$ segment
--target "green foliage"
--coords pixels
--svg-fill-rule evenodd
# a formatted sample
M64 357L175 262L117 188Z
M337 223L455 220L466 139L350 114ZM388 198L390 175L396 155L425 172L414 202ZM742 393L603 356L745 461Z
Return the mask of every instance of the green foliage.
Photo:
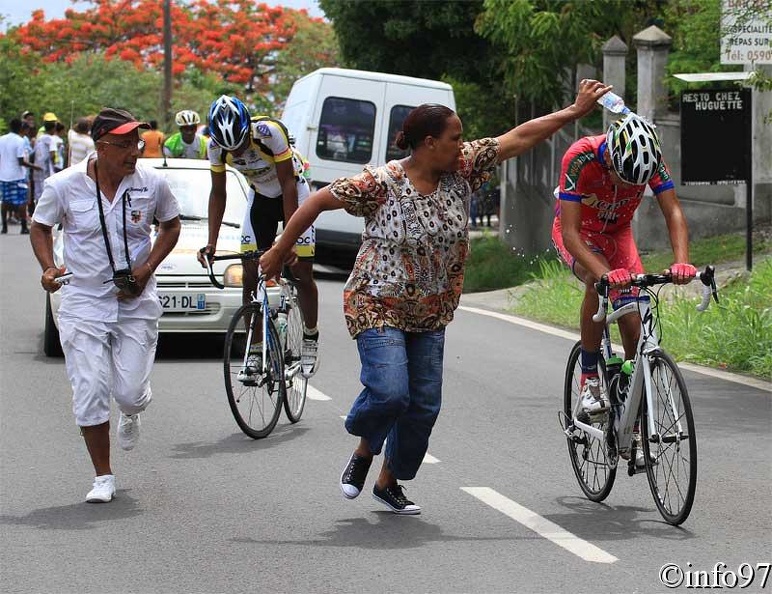
M464 293L493 290L518 285L522 283L530 277L533 271L537 270L542 258L538 257L529 257L516 253L495 235L491 234L485 234L481 237L472 239L470 243L470 254L468 259L464 281Z
M556 259L540 262L538 273L532 275L532 282L525 286L518 298L513 311L520 315L562 327L575 329L577 325L579 308L584 290L582 283L575 278L564 264Z
M575 88L573 73L577 64L600 64L600 48L613 34L619 34L629 42L635 26L641 25L649 4L656 6L657 2L626 2L622 0L598 0L591 2L581 0L485 0L483 12L477 22L476 30L498 48L501 56L499 70L504 76L509 93L549 109L566 101L567 89Z
M504 86L500 67L501 51L473 30L475 23L483 9L483 0L459 2L435 2L408 0L352 2L348 0L320 0L319 5L333 24L340 46L342 65L353 68L447 81L454 86L458 110L465 127L465 138L469 139L500 134L514 125L512 94Z
M704 313L695 312L693 299L681 299L667 305L661 314L663 344L676 358L714 366L747 372L772 380L772 295L768 289L772 284L772 260L767 260L755 268L750 278L744 277L721 289L719 304L712 303L710 308Z
M673 0L668 3L664 12L665 22L665 29L673 39L672 50L668 58L666 85L677 99L685 89L697 89L701 86L684 82L671 76L678 73L731 71L742 70L742 66L721 65L720 60L720 30L721 4L720 0ZM706 84L711 88L716 88L716 82Z
M691 293L679 290L671 297L663 298L660 304L660 334L663 346L677 360L746 372L772 380L772 293L768 290L772 283L772 259L768 258L754 268L753 272L719 289L720 304L712 303L706 312L696 312L697 298ZM578 331L579 314L584 292L583 285L573 277L565 266L556 261L541 262L536 279L522 288L512 311L516 314ZM619 342L618 328L612 326L612 339Z
M735 233L694 240L690 241L689 248L691 262L700 267L730 260L743 260L746 252L746 236ZM646 271L659 271L668 268L673 262L673 254L669 251L661 251L650 254L642 254L642 261ZM772 250L772 241L763 236L753 237L753 254L764 254Z
M339 61L338 41L333 29L326 23L314 21L304 17L296 19L297 31L283 51L278 54L275 67L274 82L272 86L272 93L275 98L274 102L273 115L279 115L292 86L297 79L319 68L327 66L337 66Z
M30 86L30 73L35 71L40 62L39 57L22 53L19 44L14 41L7 36L0 36L0 115L2 119L2 128L4 132L10 119L18 118L24 110L30 109L29 104L24 96L25 89Z

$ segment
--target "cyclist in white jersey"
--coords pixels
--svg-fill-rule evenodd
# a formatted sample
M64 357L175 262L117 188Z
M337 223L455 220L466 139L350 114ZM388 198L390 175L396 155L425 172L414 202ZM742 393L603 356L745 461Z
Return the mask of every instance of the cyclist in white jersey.
M286 128L279 121L261 117L251 117L245 105L238 98L223 95L212 103L209 113L210 140L208 146L212 183L209 205L209 241L199 254L199 261L204 265L204 257L214 253L226 203L226 164L240 171L247 179L250 185L247 213L242 228L242 252L268 249L273 245L278 229L278 222L286 222L310 193L308 181L298 173L302 168L290 146ZM290 267L292 274L297 278L299 303L305 320L301 366L304 375L309 378L318 369L318 292L313 276L313 264L315 249L315 232L312 225L298 240L296 247L297 259ZM257 284L257 262L244 261L243 300L248 304ZM252 344L251 352L261 353L261 344Z

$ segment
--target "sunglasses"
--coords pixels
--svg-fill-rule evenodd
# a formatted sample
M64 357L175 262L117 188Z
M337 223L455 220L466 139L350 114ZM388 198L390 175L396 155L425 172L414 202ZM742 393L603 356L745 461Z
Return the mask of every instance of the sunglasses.
M125 150L133 147L135 144L133 141L128 141L120 143L101 140L99 140L96 142L117 147ZM139 151L143 150L145 146L145 141L140 139L140 140L136 142L136 147Z

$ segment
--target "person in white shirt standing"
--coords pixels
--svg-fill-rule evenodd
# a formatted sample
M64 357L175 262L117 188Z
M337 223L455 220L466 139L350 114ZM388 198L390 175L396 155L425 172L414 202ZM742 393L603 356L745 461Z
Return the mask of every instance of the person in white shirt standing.
M68 166L73 166L85 159L88 154L95 150L95 145L93 140L89 135L90 123L88 118L82 117L76 121L74 126L68 133L69 154L68 157Z
M34 148L34 161L38 168L33 173L32 179L33 193L33 203L37 204L43 190L45 180L55 173L54 164L56 157L56 144L54 135L56 123L55 121L46 121L43 127L45 132L37 137Z
M26 158L25 143L21 135L22 123L20 119L14 119L9 122L10 132L0 137L0 195L2 199L1 215L2 219L2 227L0 233L7 234L8 215L14 213L21 223L21 234L28 234L26 215L26 210L28 187L25 167L36 169Z
M149 379L155 353L161 311L153 272L174 247L180 233L179 206L164 177L154 169L137 163L142 148L137 129L149 127L124 110L105 108L96 116L91 132L97 151L80 163L48 178L32 219L31 238L33 250L43 270L41 284L47 292L64 291L58 316L60 337L68 376L73 389L73 411L97 474L91 491L86 495L86 502L109 502L115 494L115 478L110 463L110 408L112 395L120 411L117 435L120 448L131 451L139 438L140 414L150 403L152 396ZM64 264L57 267L53 252L52 228L61 222L64 235ZM68 272L73 275L63 288L55 279ZM158 220L158 232L153 244L150 237L154 219Z

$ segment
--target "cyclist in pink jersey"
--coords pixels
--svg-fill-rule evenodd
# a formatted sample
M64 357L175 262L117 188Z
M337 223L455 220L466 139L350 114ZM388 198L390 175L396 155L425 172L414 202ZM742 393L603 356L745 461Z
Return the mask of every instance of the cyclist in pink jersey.
M612 289L610 297L614 308L620 307L634 296L630 283L632 274L642 273L643 269L630 224L634 214L643 199L646 186L650 187L664 216L675 260L669 269L676 284L685 284L696 275L696 268L689 263L687 223L676 194L669 170L662 157L659 140L653 127L644 119L632 113L610 126L606 135L583 138L574 143L563 156L559 187L555 190L558 201L552 231L553 242L561 257L585 285L580 322L582 350L581 355L582 408L591 414L605 411L610 406L600 384L597 365L604 322L595 323L592 318L598 307L598 295L593 284L606 276ZM635 314L621 317L619 323L626 359L633 358L638 338L640 321Z

